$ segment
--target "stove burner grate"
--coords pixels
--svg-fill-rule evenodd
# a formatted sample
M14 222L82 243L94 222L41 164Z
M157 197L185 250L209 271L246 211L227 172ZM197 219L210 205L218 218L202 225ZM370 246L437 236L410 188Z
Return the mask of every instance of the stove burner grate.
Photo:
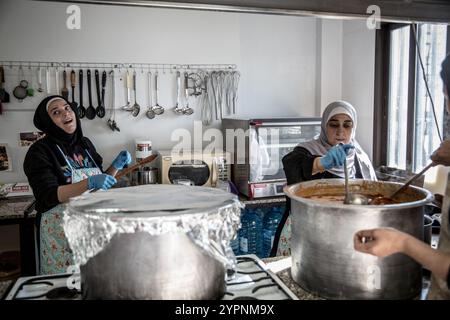
M52 300L71 299L77 298L78 295L82 292L75 289L70 289L66 287L58 287L53 289L52 289L46 293L45 297Z

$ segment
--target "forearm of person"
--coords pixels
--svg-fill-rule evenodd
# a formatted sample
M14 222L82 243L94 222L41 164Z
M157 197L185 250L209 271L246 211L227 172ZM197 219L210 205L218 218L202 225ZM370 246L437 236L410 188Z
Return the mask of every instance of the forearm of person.
M88 190L88 179L85 179L77 183L59 186L57 190L58 201L61 203L67 202L71 197L74 197L80 195L86 191Z
M325 171L325 169L320 162L321 157L317 157L314 159L312 171L312 175L314 175L321 172Z
M403 240L402 250L401 251L415 260L429 270L438 277L445 280L447 278L450 266L450 255L434 249L425 243L409 235Z
M114 177L117 173L120 170L118 170L113 166L111 165L105 172L105 173Z

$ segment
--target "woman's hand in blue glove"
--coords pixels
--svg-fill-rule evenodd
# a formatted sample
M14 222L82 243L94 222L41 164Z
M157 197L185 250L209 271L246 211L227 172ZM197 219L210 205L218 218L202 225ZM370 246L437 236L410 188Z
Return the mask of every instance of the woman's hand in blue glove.
M348 150L354 148L354 146L350 144L338 144L330 149L320 160L321 165L326 169L330 169L335 167L339 167L343 166Z
M97 174L99 175L94 175L89 177L88 180L88 188L89 190L94 189L101 189L106 190L111 188L117 181L113 176L106 174Z
M122 170L124 166L130 164L131 162L131 157L130 153L126 150L122 150L115 159L112 164L113 167L118 170Z

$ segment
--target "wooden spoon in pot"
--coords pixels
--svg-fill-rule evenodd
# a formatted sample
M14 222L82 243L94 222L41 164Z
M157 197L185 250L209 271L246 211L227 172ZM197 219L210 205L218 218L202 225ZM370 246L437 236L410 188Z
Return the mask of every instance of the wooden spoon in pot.
M387 197L383 196L380 196L373 199L372 200L369 204L373 205L392 204L398 203L393 199L397 196L397 195L407 189L409 185L422 175L430 168L435 165L434 164L433 162L429 164L418 173L412 177L402 186L394 192L394 193Z
M153 154L143 159L137 163L129 167L118 172L114 177L118 180L129 173L138 168L154 160L158 156L157 154ZM97 191L100 189L93 189L93 190L89 192L92 193Z

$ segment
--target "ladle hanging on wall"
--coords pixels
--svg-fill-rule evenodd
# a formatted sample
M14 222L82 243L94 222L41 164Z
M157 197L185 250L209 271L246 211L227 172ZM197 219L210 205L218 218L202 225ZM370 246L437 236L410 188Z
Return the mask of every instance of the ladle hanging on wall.
M22 67L20 65L19 70L19 78L21 79L19 85L15 87L13 91L13 94L21 103L26 96L27 98L27 93L28 81L24 79L24 75Z

